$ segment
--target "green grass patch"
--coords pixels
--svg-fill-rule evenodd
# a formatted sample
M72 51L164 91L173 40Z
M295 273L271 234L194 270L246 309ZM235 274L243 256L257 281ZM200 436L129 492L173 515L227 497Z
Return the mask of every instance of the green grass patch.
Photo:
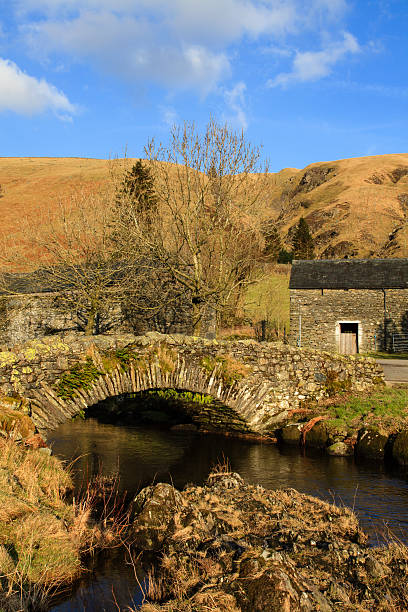
M349 396L343 400L341 400L326 408L326 414L331 418L326 422L330 425L337 425L342 424L353 430L359 428L363 425L369 425L388 432L397 431L408 424L408 395L406 390L386 387L375 391L363 397L359 396Z
M254 322L265 320L272 322L280 328L285 327L288 332L289 328L289 286L290 270L291 266L287 265L276 265L257 282L249 286L245 294L243 310L246 317Z
M376 352L374 353L370 353L362 354L362 356L373 357L371 358L380 359L404 359L408 360L408 353L394 353L380 352Z

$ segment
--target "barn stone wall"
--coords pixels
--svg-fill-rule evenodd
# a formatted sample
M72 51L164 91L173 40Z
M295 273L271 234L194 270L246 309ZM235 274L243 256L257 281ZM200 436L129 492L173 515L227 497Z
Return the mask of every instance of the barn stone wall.
M359 352L367 352L384 349L384 339L388 349L392 345L392 332L399 332L408 333L408 290L400 289L351 289L347 290L329 289L290 289L290 343L294 346L298 345L299 329L301 324L301 346L331 351L339 351L339 322L359 322Z

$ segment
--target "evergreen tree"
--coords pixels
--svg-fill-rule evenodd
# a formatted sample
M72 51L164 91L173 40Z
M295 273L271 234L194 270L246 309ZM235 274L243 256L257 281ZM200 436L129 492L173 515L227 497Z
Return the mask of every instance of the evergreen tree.
M275 223L271 219L263 225L262 229L262 233L264 237L264 241L263 255L272 261L276 261L282 249L282 244L280 235Z
M284 249L281 249L278 254L277 263L281 263L286 264L290 263L291 264L294 257L293 258L293 253L288 251Z
M310 232L309 226L303 217L301 217L297 226L295 230L292 242L293 259L315 259L314 248L314 243L313 238Z
M138 160L133 166L125 175L116 195L116 209L122 218L130 217L134 215L143 215L151 220L152 216L157 210L157 199L154 188L154 181L148 168L143 166L142 161Z

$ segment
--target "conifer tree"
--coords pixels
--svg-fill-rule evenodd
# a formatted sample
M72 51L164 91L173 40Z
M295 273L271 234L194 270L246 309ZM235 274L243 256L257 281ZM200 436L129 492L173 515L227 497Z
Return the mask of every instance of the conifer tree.
M272 261L276 261L282 248L282 244L280 235L275 223L271 219L263 225L262 229L262 233L264 237L264 241L263 255Z
M292 242L293 256L294 259L315 259L314 248L314 243L313 238L310 232L309 226L303 217L301 217L297 226L295 230Z
M126 218L130 221L133 216L143 215L147 222L151 221L153 215L157 210L157 199L154 188L154 182L149 169L143 165L141 160L138 160L129 171L127 171L117 192L115 204L116 212L122 219L122 223Z

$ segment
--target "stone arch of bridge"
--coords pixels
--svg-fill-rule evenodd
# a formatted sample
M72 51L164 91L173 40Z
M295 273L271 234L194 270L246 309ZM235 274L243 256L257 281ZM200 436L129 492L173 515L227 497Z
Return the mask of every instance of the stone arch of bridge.
M115 423L117 419L121 423L137 425L146 421L152 423L156 422L173 426L183 427L193 425L201 431L212 432L234 432L242 434L251 433L247 423L237 414L235 410L211 395L184 388L154 388L125 394L108 398L88 407L85 415L109 423Z
M119 366L112 371L102 374L85 388L77 389L73 399L65 400L58 396L55 390L43 382L40 388L33 391L31 406L31 418L41 433L54 429L67 420L76 416L90 407L109 398L134 394L149 390L170 389L184 390L211 396L217 401L207 416L207 422L216 421L221 406L228 409L221 419L224 429L238 430L256 434L251 426L251 417L262 404L263 400L270 390L270 385L249 384L245 379L233 385L226 384L216 367L211 374L201 366L179 359L173 369L163 368L159 362L150 363L147 367L139 368L132 362L126 371Z

